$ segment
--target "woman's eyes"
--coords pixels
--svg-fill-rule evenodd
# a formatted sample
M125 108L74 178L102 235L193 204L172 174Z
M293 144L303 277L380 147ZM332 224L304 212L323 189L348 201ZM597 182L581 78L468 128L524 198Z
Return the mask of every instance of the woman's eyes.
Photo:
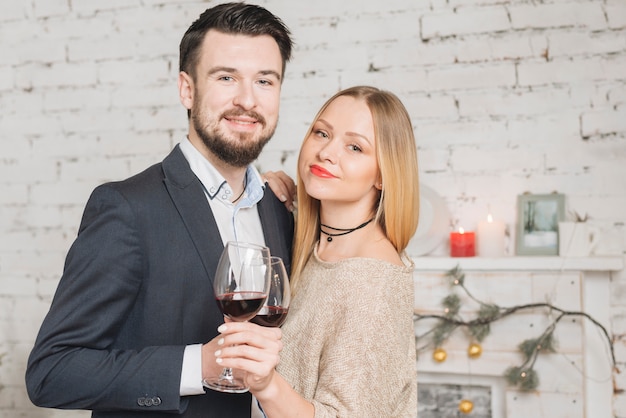
M314 135L323 139L328 139L331 137L330 136L326 131L322 130L314 130ZM363 151L361 147L359 145L355 144L348 144L347 147L350 151L355 152L359 152L359 153Z
M325 139L329 138L329 136L325 131L317 130L313 132L316 133L314 134Z

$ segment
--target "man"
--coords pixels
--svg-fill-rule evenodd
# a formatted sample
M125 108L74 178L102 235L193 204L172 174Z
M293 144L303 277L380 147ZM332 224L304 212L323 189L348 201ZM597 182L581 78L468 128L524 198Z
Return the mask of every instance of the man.
M97 187L87 203L77 237L68 254L60 283L29 359L26 374L27 391L34 404L45 407L93 410L92 417L251 417L251 395L229 394L203 389L202 379L220 372L214 353L218 350L217 328L224 321L213 296L212 279L225 241L234 240L267 244L272 254L284 258L289 269L294 218L272 192L265 192L260 175L251 164L274 133L278 118L280 90L286 63L290 58L292 45L289 31L280 20L262 7L230 2L207 10L189 27L180 44L180 71L178 82L181 102L188 111L189 133L162 162L129 179ZM267 332L281 332L268 327Z

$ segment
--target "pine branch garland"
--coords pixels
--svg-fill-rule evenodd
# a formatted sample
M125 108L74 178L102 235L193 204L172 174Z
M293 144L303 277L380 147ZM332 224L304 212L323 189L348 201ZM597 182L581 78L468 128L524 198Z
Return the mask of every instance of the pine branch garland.
M461 307L461 299L456 293L452 293L444 298L442 302L444 309L444 315L414 313L414 322L427 319L437 319L435 326L422 335L416 337L418 352L430 348L441 347L454 331L461 327L466 329L470 336L478 342L482 342L491 332L491 323L524 310L541 309L547 309L549 313L557 313L556 317L537 338L525 340L517 346L524 358L522 365L509 367L504 374L509 385L518 387L521 391L530 391L536 389L539 384L539 377L534 367L537 358L540 353L551 352L556 352L556 341L554 337L554 331L558 323L564 318L570 316L580 316L590 321L601 330L609 345L612 366L617 372L613 342L605 327L587 313L580 311L566 311L548 303L531 303L504 308L492 303L485 303L475 298L465 286L465 275L458 265L446 273L452 287L460 287L470 299L479 304L479 309L476 318L466 321L459 314ZM421 339L427 341L420 346ZM426 338L430 334L430 342Z

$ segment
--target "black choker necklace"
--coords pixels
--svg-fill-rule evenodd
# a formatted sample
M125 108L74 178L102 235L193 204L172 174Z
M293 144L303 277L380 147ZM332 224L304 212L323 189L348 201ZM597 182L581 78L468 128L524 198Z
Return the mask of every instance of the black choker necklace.
M345 235L355 231L364 227L374 220L374 218L371 218L358 226L354 228L342 229L344 228L335 228L324 224L320 224L320 232L328 236L326 241L331 242L333 239L333 237ZM323 230L322 227L330 229L336 231L343 231L339 233L330 233Z

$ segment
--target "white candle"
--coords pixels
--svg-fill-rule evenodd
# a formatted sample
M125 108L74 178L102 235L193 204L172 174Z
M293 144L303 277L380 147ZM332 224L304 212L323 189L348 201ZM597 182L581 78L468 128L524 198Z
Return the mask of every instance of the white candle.
M499 257L504 256L505 248L505 224L501 221L494 221L492 215L489 214L486 221L479 222L477 232L478 256L485 257Z

